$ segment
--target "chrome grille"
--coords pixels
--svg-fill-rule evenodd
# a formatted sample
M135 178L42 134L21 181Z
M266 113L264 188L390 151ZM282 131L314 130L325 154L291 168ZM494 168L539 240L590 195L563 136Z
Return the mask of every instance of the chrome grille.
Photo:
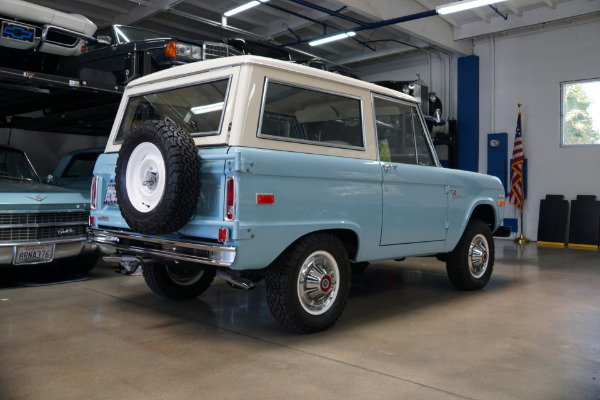
M88 222L89 212L82 211L80 212L60 212L38 213L22 213L0 214L0 241L18 242L76 238L85 236Z
M222 43L213 42L209 43L204 43L204 59L213 59L226 57L233 56L242 55L243 53L237 49L229 45Z

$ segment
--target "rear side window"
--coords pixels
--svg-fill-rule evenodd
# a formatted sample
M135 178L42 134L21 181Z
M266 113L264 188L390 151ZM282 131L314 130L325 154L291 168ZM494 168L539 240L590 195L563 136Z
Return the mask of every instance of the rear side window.
M320 145L364 149L364 142L362 108L362 103L360 99L303 87L299 87L266 80L258 136L275 139L301 142Z
M228 91L230 78L223 79L180 88L130 97L123 119L116 138L115 142L122 142L129 131L138 124L147 120L165 120L175 123L194 136L216 135L220 132L224 108Z

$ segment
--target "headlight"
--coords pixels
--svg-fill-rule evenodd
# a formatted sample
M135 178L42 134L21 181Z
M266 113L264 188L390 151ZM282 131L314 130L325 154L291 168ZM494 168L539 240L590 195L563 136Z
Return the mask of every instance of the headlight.
M202 60L202 47L198 46L191 46L192 48L192 59L197 60Z
M192 60L202 60L202 47L183 43L176 43L176 58L182 58Z
M191 54L192 52L191 47L193 46L186 44L180 43L176 43L176 57L183 58L191 58Z

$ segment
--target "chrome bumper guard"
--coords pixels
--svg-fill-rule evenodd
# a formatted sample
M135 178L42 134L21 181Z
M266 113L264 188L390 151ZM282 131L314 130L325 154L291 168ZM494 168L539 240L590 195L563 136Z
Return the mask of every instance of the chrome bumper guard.
M171 260L174 259L210 265L218 267L227 267L231 265L235 259L236 251L235 247L219 245L212 243L199 242L180 239L174 240L151 236L142 235L138 233L108 230L90 229L92 243L110 247L127 254L140 254L153 257Z

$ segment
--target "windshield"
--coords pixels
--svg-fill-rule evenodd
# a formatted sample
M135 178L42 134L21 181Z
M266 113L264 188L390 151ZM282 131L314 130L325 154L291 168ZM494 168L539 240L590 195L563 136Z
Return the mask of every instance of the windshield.
M115 40L119 43L126 43L143 41L151 39L164 38L168 37L168 36L154 32L128 26L118 25L114 25L114 31L116 36Z
M26 156L23 152L9 148L0 147L0 179L5 179L22 180L40 182L40 180Z
M129 100L125 114L115 141L120 143L132 128L141 122L148 120L163 120L173 122L194 136L218 135L220 130L226 97L229 85L229 78L202 83L197 85L132 97Z

